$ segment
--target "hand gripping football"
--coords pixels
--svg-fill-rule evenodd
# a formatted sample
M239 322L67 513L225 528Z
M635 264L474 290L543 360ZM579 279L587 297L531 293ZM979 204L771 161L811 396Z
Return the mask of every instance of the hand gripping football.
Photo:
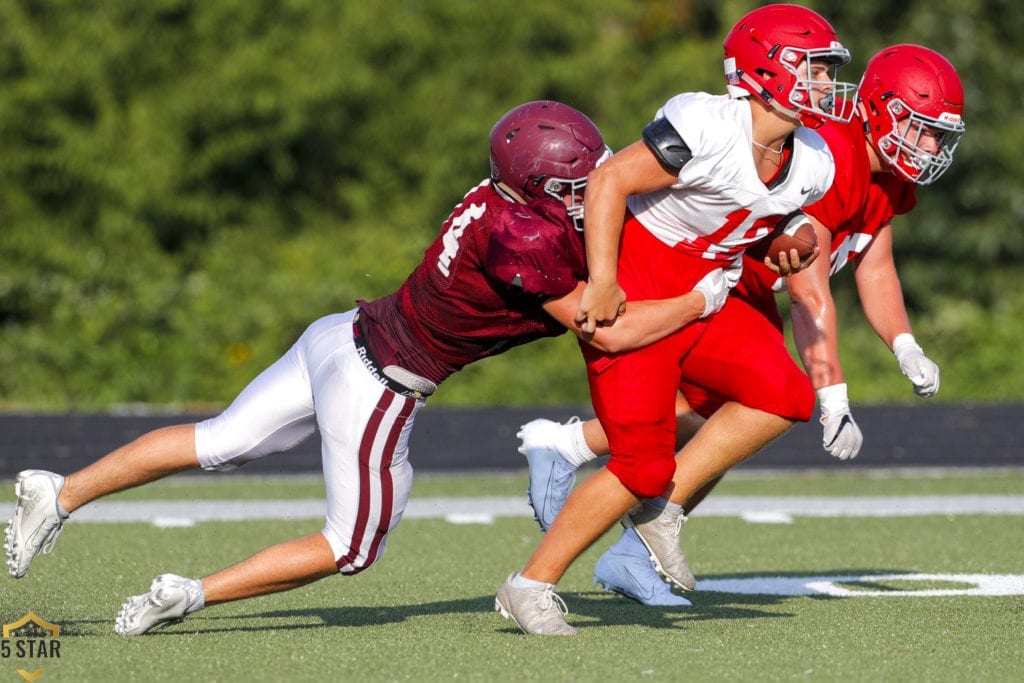
M788 255L791 249L795 249L800 259L801 265L812 254L817 246L817 239L813 227L801 211L785 217L778 222L773 230L765 237L751 246L745 251L748 255L762 262L766 256L778 267L780 252L784 252Z

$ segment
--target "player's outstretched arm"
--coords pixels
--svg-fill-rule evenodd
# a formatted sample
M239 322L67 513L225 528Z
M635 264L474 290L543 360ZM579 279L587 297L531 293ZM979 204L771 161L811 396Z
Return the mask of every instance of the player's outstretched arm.
M863 436L852 415L839 358L837 316L830 288L829 260L822 258L787 280L787 287L792 301L791 314L796 347L818 396L823 450L842 461L856 457L863 443ZM827 253L831 251L831 232L817 220L811 217L819 247Z
M691 292L669 299L631 302L627 311L614 326L600 327L593 333L586 333L573 321L585 283L579 283L575 290L564 296L546 301L543 308L553 317L584 341L605 352L618 353L648 345L680 329L689 323L716 313L724 305L730 289L735 282L723 269L716 269L704 277Z
M868 249L858 261L855 276L859 296L865 315L875 331L893 352L901 370L912 382L915 393L923 397L933 396L939 390L940 374L938 365L925 355L913 336L892 251L892 231L890 223L878 232Z

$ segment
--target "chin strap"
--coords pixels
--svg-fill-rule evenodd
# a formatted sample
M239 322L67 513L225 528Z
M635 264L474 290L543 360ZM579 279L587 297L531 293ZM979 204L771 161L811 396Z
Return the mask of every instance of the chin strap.
M819 128L824 123L824 119L804 110L786 108L766 89L746 73L740 73L740 79L758 93L758 97L777 113L788 119L798 121L801 125L813 129ZM735 97L741 92L748 97L752 94L749 91L738 86L729 86L729 93Z
M500 194L510 201L521 204L527 204L526 200L519 195L515 190L502 181L491 181L494 182L494 186Z

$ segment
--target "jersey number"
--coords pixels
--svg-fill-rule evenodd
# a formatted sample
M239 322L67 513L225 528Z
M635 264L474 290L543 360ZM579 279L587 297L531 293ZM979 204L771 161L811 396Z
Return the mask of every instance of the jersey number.
M834 275L848 263L857 257L866 250L874 235L866 233L854 233L845 237L840 244L834 247L831 255L830 276Z
M742 240L744 248L750 243L767 235L770 231L772 226L779 220L780 215L773 215L763 216L756 220L745 230L731 240L733 246L729 247L722 244L741 227L752 212L748 209L738 209L726 215L726 222L712 234L705 237L708 242L706 253L710 255L735 252L735 243Z
M446 277L450 277L450 266L459 249L459 240L464 231L474 220L478 220L486 210L486 204L470 204L464 211L454 218L450 227L442 238L443 250L438 259L437 266L441 273Z

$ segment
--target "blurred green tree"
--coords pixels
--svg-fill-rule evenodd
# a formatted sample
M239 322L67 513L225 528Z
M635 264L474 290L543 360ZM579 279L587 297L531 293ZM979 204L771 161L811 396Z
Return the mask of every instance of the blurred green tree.
M487 174L487 132L503 111L525 100L561 99L590 114L614 148L628 145L667 97L684 90L722 91L721 40L727 28L756 2L695 0L573 0L482 5L470 0L399 0L386 4L305 0L133 1L9 0L0 9L0 406L59 410L129 403L222 404L283 351L312 319L391 291L403 280L463 192ZM898 5L870 0L861 3L815 2L854 52L854 75L876 49L894 42L921 42L943 51L958 67L967 85L967 132L952 170L934 187L922 189L919 209L896 225L897 253L918 338L943 367L943 400L1018 400L1024 396L1024 370L1011 360L1024 323L1020 275L1024 120L1019 115L1023 21L1008 1L914 0ZM575 342L568 336L528 346L459 373L433 401L439 403L587 403L587 388ZM913 400L906 383L859 313L850 277L836 283L844 307L843 355L855 401Z

